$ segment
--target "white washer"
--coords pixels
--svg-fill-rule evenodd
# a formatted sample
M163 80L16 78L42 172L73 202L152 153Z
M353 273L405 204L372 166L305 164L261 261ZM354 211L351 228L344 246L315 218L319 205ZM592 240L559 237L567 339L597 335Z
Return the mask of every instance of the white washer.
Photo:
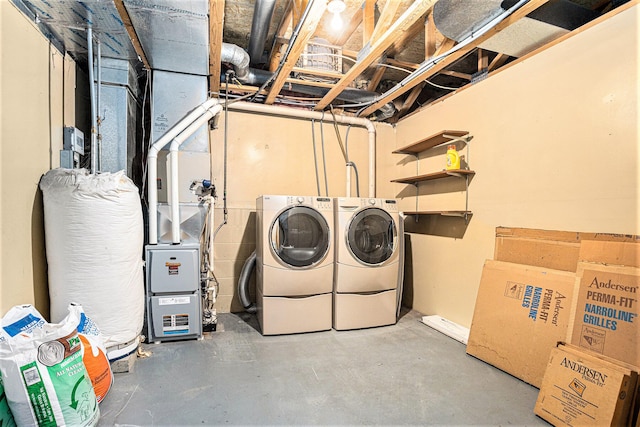
M334 285L334 302L333 327L337 330L344 330L388 325L396 323L399 292L398 288L402 275L403 236L398 209L394 199L365 198L339 198L334 200L335 206L336 258Z
M256 199L257 240L256 245L256 294L258 319L263 335L283 334L329 330L332 324L332 298L334 267L333 230L333 200L325 197L264 195Z

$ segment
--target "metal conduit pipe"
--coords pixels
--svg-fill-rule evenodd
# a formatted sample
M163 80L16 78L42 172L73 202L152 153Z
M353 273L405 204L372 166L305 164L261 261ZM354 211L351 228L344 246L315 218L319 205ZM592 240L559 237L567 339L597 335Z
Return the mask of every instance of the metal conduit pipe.
M264 47L275 6L277 0L256 0L252 21L250 37L248 47L248 53L251 65L260 64L262 61Z
M87 31L87 55L89 76L90 88L90 98L91 120L91 140L90 148L91 150L90 171L93 175L97 170L97 144L96 131L97 127L96 110L96 99L94 79L93 56L93 51L92 28L88 26Z
M158 243L157 230L157 199L158 195L157 182L157 160L158 152L182 132L199 117L203 115L204 113L218 104L218 100L210 98L190 112L172 127L151 146L147 155L148 170L147 181L147 198L149 207L148 211L149 237L149 244L154 245Z
M237 289L240 300L243 306L248 313L256 313L257 309L254 303L251 302L249 294L249 281L252 271L255 269L257 256L256 251L254 251L245 262L242 269L238 282Z
M334 121L340 124L352 125L366 128L368 132L369 151L368 156L369 173L368 178L369 182L368 197L374 198L376 190L375 183L376 151L376 132L372 121L362 118L347 116L329 116L323 117L323 112L293 109L291 108L245 102L240 101L229 104L228 108L234 110L286 117L298 118L312 120L317 120ZM348 198L351 195L347 194Z

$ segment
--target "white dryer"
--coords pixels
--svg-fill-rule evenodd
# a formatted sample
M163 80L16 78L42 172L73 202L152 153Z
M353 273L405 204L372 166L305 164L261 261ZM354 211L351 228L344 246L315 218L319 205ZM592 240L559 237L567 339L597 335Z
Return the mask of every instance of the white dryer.
M256 205L257 238L256 247L256 294L258 319L263 335L283 334L329 330L332 324L332 298L334 267L333 232L333 200L326 197L265 195L257 198Z
M336 257L333 303L334 301L333 326L336 330L354 329L395 324L397 319L397 309L399 297L399 286L403 271L403 235L396 201L392 199L366 198L339 198L334 200L335 205Z

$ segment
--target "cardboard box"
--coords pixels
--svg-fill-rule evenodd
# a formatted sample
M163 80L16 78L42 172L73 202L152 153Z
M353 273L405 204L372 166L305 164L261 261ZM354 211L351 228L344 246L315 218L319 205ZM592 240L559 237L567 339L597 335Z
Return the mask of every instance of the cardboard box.
M555 425L592 425L596 426L613 425L619 426L630 425L638 375L637 371L609 360L606 360L574 347L560 345L552 350L534 410L535 414Z
M583 262L623 266L640 267L640 242L620 242L606 241L584 240L580 243L579 261Z
M567 341L580 347L640 367L640 330L638 291L640 287L640 269L635 267L621 267L579 262L574 294L574 314L569 330Z
M487 260L484 265L467 347L467 353L495 366L536 387L540 387L551 350L555 347L558 341L565 341L571 316L572 299L575 282L575 273L491 260Z
M520 228L497 227L494 258L496 260L536 266L566 271L575 272L582 250L583 243L586 239L592 243L603 242L625 242L630 245L640 243L640 236L602 233L592 233L544 230Z

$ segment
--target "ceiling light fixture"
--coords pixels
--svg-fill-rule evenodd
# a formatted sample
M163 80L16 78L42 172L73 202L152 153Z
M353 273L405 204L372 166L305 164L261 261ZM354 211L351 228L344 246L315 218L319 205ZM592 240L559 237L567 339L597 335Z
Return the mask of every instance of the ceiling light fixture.
M331 0L327 6L327 10L333 14L331 21L331 28L334 30L341 30L343 25L343 21L341 15L341 13L347 8L343 0Z

